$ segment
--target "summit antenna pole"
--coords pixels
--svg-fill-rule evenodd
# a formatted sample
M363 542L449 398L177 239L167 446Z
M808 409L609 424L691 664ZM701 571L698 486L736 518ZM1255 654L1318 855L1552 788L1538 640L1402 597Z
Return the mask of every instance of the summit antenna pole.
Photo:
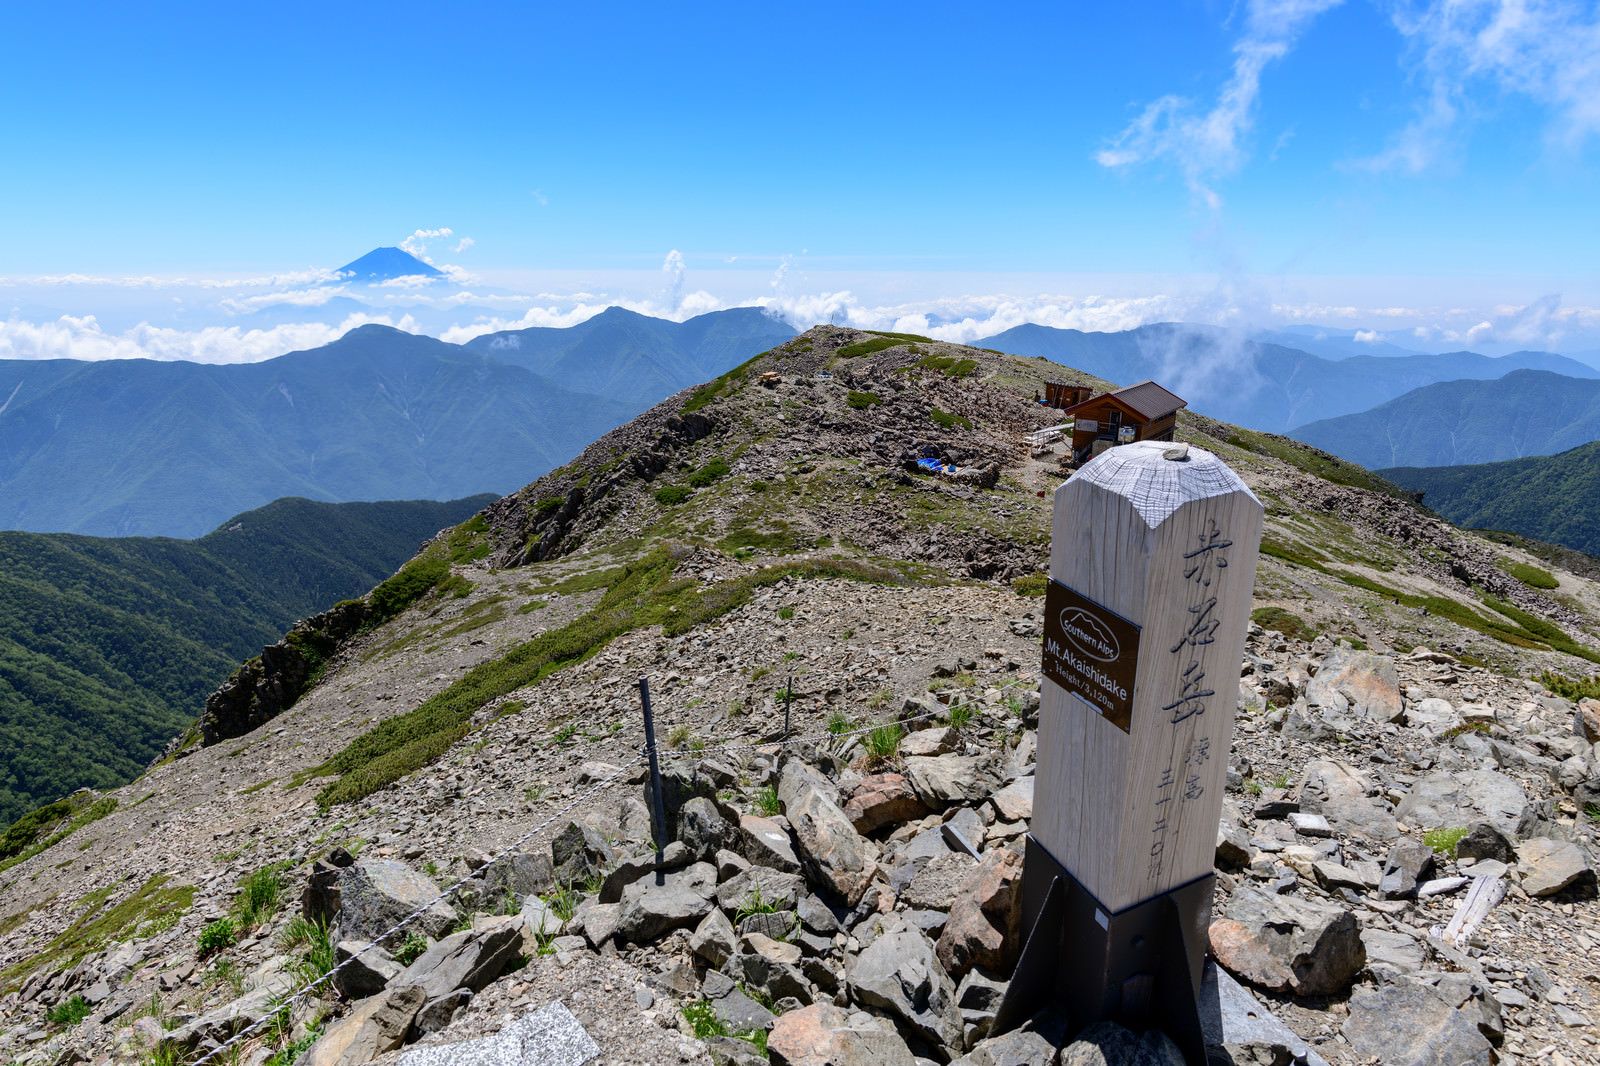
M652 831L659 861L666 840L663 794L647 678L640 677L639 684L652 793Z

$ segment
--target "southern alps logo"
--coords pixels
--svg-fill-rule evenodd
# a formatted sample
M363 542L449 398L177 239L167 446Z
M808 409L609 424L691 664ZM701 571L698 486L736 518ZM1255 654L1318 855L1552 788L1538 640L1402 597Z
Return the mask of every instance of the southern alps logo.
M1061 612L1060 619L1062 631L1072 645L1085 655L1102 662L1114 662L1121 656L1121 648L1116 636L1094 614L1080 607L1068 607Z

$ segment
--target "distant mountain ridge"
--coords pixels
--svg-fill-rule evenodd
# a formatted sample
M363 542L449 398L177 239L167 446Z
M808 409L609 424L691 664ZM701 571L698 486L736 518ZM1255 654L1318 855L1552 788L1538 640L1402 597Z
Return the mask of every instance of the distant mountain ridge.
M1463 528L1504 530L1600 557L1600 439L1557 454L1470 465L1389 468L1375 472L1403 488L1424 491L1424 504Z
M1124 385L1152 377L1187 400L1191 409L1254 429L1283 433L1310 422L1360 411L1419 387L1443 380L1499 378L1511 370L1533 368L1584 378L1600 378L1600 372L1580 362L1553 353L1523 352L1495 358L1464 352L1441 355L1359 356L1328 360L1298 349L1241 338L1219 328L1166 323L1115 333L1094 333L1024 324L974 344L1017 354L1043 357Z
M1600 438L1600 380L1570 377L1539 370L1517 370L1493 381L1462 380L1430 384L1360 413L1310 423L1291 431L1290 436L1369 468L1449 466L1495 462L1534 455L1551 455Z
M537 327L486 334L465 343L467 348L562 381L572 388L646 406L688 384L702 382L758 353L791 339L794 329L759 308L746 307L700 316L681 323L651 317L613 306L584 322L568 328Z
M287 498L235 517L199 540L94 537L0 531L0 824L79 787L107 788L131 780L171 737L198 714L206 697L242 660L256 654L295 621L367 590L391 573L439 529L461 522L496 498L486 494L461 500L334 504Z
M743 307L673 324L614 308L570 330L530 330L494 335L465 347L379 325L361 326L328 345L253 364L216 365L142 360L80 361L0 360L0 528L110 536L198 536L229 515L288 494L329 501L459 496L480 491L506 492L568 460L591 440L659 400L740 363L790 334L756 309Z

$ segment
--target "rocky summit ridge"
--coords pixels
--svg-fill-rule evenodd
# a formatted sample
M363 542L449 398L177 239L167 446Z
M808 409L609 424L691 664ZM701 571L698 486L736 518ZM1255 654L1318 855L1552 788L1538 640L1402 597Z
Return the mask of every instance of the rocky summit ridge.
M1088 380L1056 364L914 338L820 326L607 434L563 467L436 538L373 594L301 623L210 699L204 718L136 783L22 820L0 844L0 1062L401 1062L1067 1063L1176 1061L1162 1039L1100 1028L1069 1044L1064 1019L1049 1012L1009 1035L988 1031L1018 949L1020 848L1031 816L1042 584L1059 456L1026 437L1056 420L1032 398L1046 380ZM1593 687L1600 586L1559 552L1459 532L1380 479L1308 447L1183 413L1177 435L1226 458L1268 508L1218 847L1212 939L1221 981L1243 983L1288 1026L1212 1052L1233 1062L1600 1062L1600 916L1594 876L1600 821L1600 705ZM648 677L666 786L666 848L652 849L637 679ZM333 982L289 998L341 961ZM926 457L960 472L920 474Z

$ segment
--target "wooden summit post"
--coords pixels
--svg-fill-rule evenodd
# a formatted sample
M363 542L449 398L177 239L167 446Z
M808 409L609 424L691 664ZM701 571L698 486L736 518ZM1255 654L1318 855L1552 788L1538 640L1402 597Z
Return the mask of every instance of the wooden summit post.
M993 1028L997 1033L1016 1026L1047 1002L1060 1001L1078 1028L1106 1018L1136 1029L1158 1027L1173 1037L1192 1064L1205 1061L1196 1003L1207 942L1216 838L1263 517L1262 506L1237 475L1213 454L1183 444L1139 442L1109 449L1056 490L1046 615L1034 811L1023 877L1024 951Z

